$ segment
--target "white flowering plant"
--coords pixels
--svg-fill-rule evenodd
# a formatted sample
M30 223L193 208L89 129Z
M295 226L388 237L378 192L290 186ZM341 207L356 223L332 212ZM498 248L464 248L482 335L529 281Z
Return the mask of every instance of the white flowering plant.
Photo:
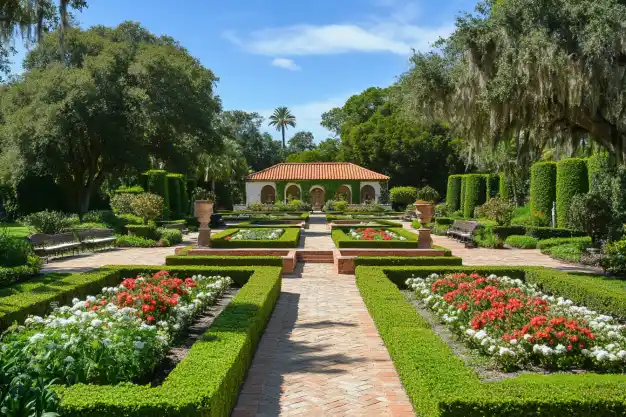
M229 236L226 236L224 239L231 241L239 241L243 240L247 241L252 240L277 240L281 237L284 232L284 229L271 229L241 229L235 233Z
M103 288L101 294L87 297L83 300L75 298L70 305L56 308L47 317L29 316L23 325L5 334L0 340L0 354L15 358L14 372L31 375L48 381L54 379L63 384L87 383L110 384L133 380L150 373L163 358L176 334L183 329L200 313L215 302L232 283L229 277L197 275L183 279L171 276L166 270L152 275L142 275L124 280L120 286Z
M575 369L587 369L605 372L624 372L626 368L626 328L612 317L600 314L585 307L577 306L570 300L544 294L533 285L509 277L470 275L461 273L442 276L433 274L425 278L412 277L406 281L406 285L415 292L423 304L432 311L457 334L471 346L492 357L506 370L538 364L548 369L570 370Z

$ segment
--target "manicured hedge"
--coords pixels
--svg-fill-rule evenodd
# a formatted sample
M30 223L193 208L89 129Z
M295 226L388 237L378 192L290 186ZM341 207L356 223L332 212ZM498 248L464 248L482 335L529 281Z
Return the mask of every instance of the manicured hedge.
M513 200L513 188L511 180L509 176L504 173L500 173L499 176L500 177L499 184L499 195L501 199L508 200Z
M532 165L531 170L530 202L531 212L531 216L542 216L546 219L550 219L554 200L556 202L556 185L557 165L553 162L539 162Z
M586 236L584 232L561 228L539 227L526 227L526 234L541 240L553 238L560 238L581 237Z
M460 194L459 209L457 209L463 213L464 209L465 202L466 186L467 179L466 175L462 175L461 178L461 189Z
M61 398L61 415L70 417L85 416L91 417L118 416L146 417L151 416L229 416L233 408L260 338L270 317L280 293L281 284L280 267L233 268L223 267L218 269L194 267L197 273L227 275L232 277L236 271L247 274L249 279L231 302L217 318L202 339L194 344L183 361L179 363L160 386L152 388L148 385L123 384L102 386L80 384L68 387L55 387ZM192 270L173 267L167 270Z
M38 257L34 255L29 255L26 264L12 267L6 267L0 266L0 288L6 287L18 282L26 281L39 274L42 264L42 260Z
M436 225L451 225L454 223L455 219L447 217L436 217L434 220Z
M511 235L506 238L505 243L507 245L510 247L524 249L537 249L538 240L530 236L522 235Z
M155 240L159 238L156 226L152 225L130 225L130 224L125 226L130 236L136 236L148 239Z
M283 233L278 240L245 240L229 241L224 238L231 235L241 230L237 228L232 228L216 234L211 237L211 246L215 248L294 248L298 247L301 230L300 228L285 228Z
M167 174L168 188L168 192L170 203L170 209L173 217L183 217L187 214L186 209L186 204L184 200L186 200L185 180L183 174L171 173ZM182 195L184 191L185 196Z
M465 195L463 209L464 218L472 218L474 215L474 208L485 203L486 199L486 179L484 174L468 174L464 176L465 180Z
M193 265L216 266L282 266L282 259L277 256L203 256L197 255L189 256L182 256L172 255L166 257L166 265Z
M408 239L404 241L397 240L381 241L356 240L349 237L346 232L350 231L350 228L340 227L335 227L331 232L331 236L337 248L406 248L416 249L417 245L418 235L414 233L410 232L403 228L381 228L381 229L391 231Z
M453 266L462 266L462 258L451 256L413 256L409 257L391 256L370 257L368 256L358 256L354 262L355 266L399 266L403 265L418 266L446 265Z
M461 181L462 175L452 175L448 177L446 200L447 207L453 212L460 209L461 195Z
M571 298L571 287L577 285L577 281L563 272L540 268L518 269L490 267L361 267L356 268L356 282L363 299L388 350L407 393L418 416L549 416L616 416L626 414L626 377L622 375L600 375L594 374L572 375L525 375L499 382L482 383L475 372L456 356L444 341L430 329L429 325L392 283L389 276L395 274L401 282L412 275L423 276L435 272L478 272L521 277L526 276L528 281L538 283L558 283L551 289L570 293L558 294ZM598 281L599 277L584 277L586 283ZM621 289L621 296L626 295L626 290Z
M142 173L142 178L145 190L150 192L156 194L160 195L164 201L164 205L169 211L170 205L169 190L168 185L167 172L164 170L150 170Z
M575 244L581 247L586 247L590 246L592 242L591 237L572 237L558 238L554 238L539 240L538 245L539 249L547 249L556 246Z
M499 193L499 185L500 179L499 175L493 174L485 174L486 188L486 200L497 197Z
M526 230L525 226L518 226L512 225L510 226L491 226L491 230L498 238L502 240L506 240L509 236L516 235L521 235L525 234Z
M577 158L563 159L557 164L556 195L557 226L562 228L568 226L568 211L573 198L577 194L584 194L588 192L588 176L586 163L584 159Z
M278 228L282 229L287 228L299 228L301 227L300 223L288 224L280 223L285 221L283 220L253 220L249 221L244 221L236 224L236 228L270 228L274 229Z

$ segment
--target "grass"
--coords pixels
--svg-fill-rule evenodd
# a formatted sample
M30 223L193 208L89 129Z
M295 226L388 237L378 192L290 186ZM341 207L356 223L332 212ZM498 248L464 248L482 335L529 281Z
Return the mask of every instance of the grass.
M517 207L514 212L511 224L518 225L518 224L522 225L527 224L530 222L530 207L528 204L527 206Z
M30 233L28 227L21 225L17 223L8 223L4 224L0 224L0 233L5 233L11 237L27 237Z

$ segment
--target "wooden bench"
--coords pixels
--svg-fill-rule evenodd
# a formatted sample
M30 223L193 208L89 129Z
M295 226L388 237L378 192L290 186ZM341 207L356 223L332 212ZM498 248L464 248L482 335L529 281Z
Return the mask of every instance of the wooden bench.
M81 247L81 242L76 240L74 233L70 232L64 233L51 235L38 233L39 234L34 234L29 237L30 242L36 254L43 257L47 260L52 255L57 255L70 252L75 253L79 251Z
M110 246L114 246L117 239L115 236L114 231L110 229L85 229L83 230L78 230L77 233L79 240L84 248L93 249L101 248Z
M447 232L447 236L466 242L472 242L472 236L474 232L478 226L478 222L472 221L455 220L448 230Z

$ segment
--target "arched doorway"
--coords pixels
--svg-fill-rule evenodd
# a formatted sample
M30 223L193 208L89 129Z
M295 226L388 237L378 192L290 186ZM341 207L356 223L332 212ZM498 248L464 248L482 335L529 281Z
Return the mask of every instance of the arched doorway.
M265 185L261 190L261 203L274 203L276 199L276 193L274 187L270 185Z
M342 200L347 202L348 203L352 203L351 192L350 188L346 185L341 185L337 190L335 195L335 199L338 200Z
M372 202L374 202L376 197L375 194L375 189L370 185L366 185L361 188L361 203Z
M286 200L301 200L301 194L300 189L297 185L293 184L287 188L285 193L286 195Z
M323 189L323 188L319 187L313 187L310 192L311 196L312 205L316 208L318 209L322 207L324 205L325 201L325 193Z

